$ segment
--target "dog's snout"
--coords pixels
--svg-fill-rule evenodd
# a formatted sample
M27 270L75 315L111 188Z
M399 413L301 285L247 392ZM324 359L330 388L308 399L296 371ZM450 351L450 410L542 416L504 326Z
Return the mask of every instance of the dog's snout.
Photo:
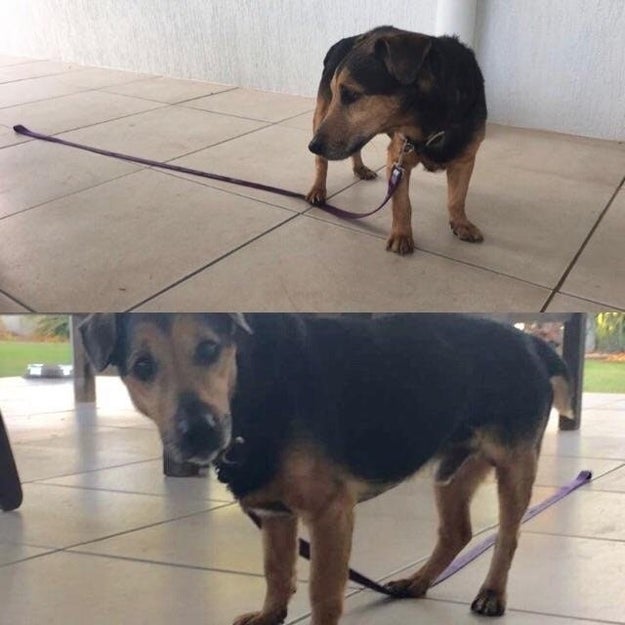
M325 149L325 143L321 137L317 135L311 141L308 146L308 149L313 153L318 155L322 155Z
M175 420L179 444L179 450L183 460L209 461L222 448L224 435L215 415L209 406L195 395L190 393L180 394Z

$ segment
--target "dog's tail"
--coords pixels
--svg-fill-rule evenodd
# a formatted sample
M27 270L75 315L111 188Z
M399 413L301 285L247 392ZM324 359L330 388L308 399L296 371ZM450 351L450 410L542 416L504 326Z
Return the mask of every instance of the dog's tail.
M553 404L560 416L574 420L574 412L571 403L572 390L570 376L567 365L564 361L551 346L542 339L532 335L535 345L536 351L546 367L551 383L553 391Z

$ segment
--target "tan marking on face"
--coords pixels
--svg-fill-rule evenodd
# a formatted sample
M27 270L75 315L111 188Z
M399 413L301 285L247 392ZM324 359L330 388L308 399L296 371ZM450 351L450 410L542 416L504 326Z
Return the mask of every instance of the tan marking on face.
M131 334L128 359L128 373L124 378L133 402L138 409L155 422L165 443L175 441L175 418L181 393L191 393L208 406L218 425L226 425L224 421L230 413L230 400L236 384L236 349L232 340L219 335L198 315L176 315L173 319L170 327L165 330L157 324L148 321L139 323ZM133 374L132 369L137 360L148 355L155 360L157 370L153 380L144 383ZM203 341L213 341L219 345L219 353L213 363L207 364L197 363L196 349Z

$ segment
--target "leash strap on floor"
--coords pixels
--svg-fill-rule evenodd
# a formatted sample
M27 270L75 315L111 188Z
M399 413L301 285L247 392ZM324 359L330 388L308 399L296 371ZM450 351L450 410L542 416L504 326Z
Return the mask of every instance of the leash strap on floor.
M528 509L522 519L521 523L525 523L591 480L592 474L588 469L580 472L576 478L546 499ZM481 555L496 543L497 534L495 533L453 561L433 583L432 587L441 583L462 569ZM391 591L388 587L380 584L358 572L349 568L349 579L353 582L382 594L399 598L405 596ZM300 537L299 542L299 555L310 561L310 543ZM251 512L247 514L260 530L261 524L260 518Z
M61 138L36 132L29 129L19 123L12 128L18 134L45 141L139 164L219 181L299 199L307 200L304 194L273 186L228 176L221 175L186 167L112 151L69 141ZM381 204L373 210L363 213L357 213L326 204L316 207L342 219L361 219L372 215L379 211L389 201L400 182L404 171L402 167L395 165L388 182L387 193Z

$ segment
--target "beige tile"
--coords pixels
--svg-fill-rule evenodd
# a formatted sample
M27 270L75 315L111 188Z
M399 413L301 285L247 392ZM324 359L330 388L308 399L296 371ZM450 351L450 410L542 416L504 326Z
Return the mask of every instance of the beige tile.
M0 110L0 122L12 128L15 124L22 124L33 130L45 133L54 134L62 132L159 107L158 104L135 98L95 91L89 91L52 99L25 104Z
M154 77L149 74L95 67L84 67L78 71L68 73L58 76L58 80L65 85L75 87L81 90L92 89L98 89L114 85L122 84L138 80L142 80Z
M127 308L203 266L287 218L285 211L151 170L146 170L0 221L0 234L7 243L0 250L0 257L5 267L3 281L8 292L12 289L36 310L55 311L80 310L101 311Z
M79 65L55 61L40 60L5 66L0 66L0 84L15 81L51 75L56 75L73 70L80 69Z
M101 148L158 160L168 160L232 138L252 131L261 127L263 123L176 106L166 106L157 109L64 134L63 137L73 141L95 146Z
M524 531L538 533L622 541L625 547L625 528L622 522L622 514L625 504L625 493L619 492L607 492L593 491L590 486L584 486L524 525Z
M620 623L625 621L625 608L622 602L614 599L620 596L623 579L623 563L625 559L625 543L611 541L522 533L510 576L508 588L508 609L562 616L571 619L593 619ZM428 593L431 598L464 602L468 604L472 601L487 570L490 558L489 554L481 557L470 565Z
M0 128L0 148L8 147L9 146L30 141L30 139L18 134L13 131L12 127L1 125ZM4 110L0 109L0 113Z
M82 190L123 175L138 169L135 165L93 154L41 142L30 141L25 143L0 150L0 170L2 174L0 181L0 217L4 217L42 203ZM8 222L0 219L0 230L3 242L11 242L15 247L20 244L19 239L13 239L7 235ZM32 251L20 245L21 253L32 260ZM36 229L29 234L35 237L41 239L37 224ZM14 269L18 260L14 258L8 264ZM10 293L9 285L3 281L3 287Z
M613 471L606 475L600 476L592 482L592 489L599 491L608 491L620 493L625 493L625 465L621 465L617 470Z
M544 486L561 487L573 480L582 470L591 470L595 479L608 472L613 470L621 465L620 460L606 460L595 458L574 457L560 456L542 454L539 461L538 471L535 484L539 486Z
M15 65L23 63L30 63L35 61L36 59L26 57L22 57L14 56L10 55L0 54L0 67Z
M484 618L477 617L471 613L468 605L424 599L392 601L370 591L365 591L347 599L341 625L406 625L406 623L418 623L418 625L451 625L478 624L484 622ZM570 619L525 611L508 610L504 616L496 619L497 625L571 625ZM576 620L574 625L600 625L600 621ZM298 625L310 625L310 618L298 622Z
M55 478L45 481L45 483L82 488L162 496L167 497L175 501L197 501L203 499L224 502L232 502L233 498L226 486L220 483L212 471L205 475L183 478L165 477L163 473L162 460L158 459L116 467ZM135 437L135 431L125 434L129 437Z
M11 298L0 292L0 313L6 314L7 313L24 313L28 312L27 309L22 306L15 301Z
M200 81L161 77L156 77L148 79L136 81L104 88L109 92L165 103L173 104L194 98L206 96L232 89L232 85L225 85Z
M275 93L240 88L234 90L197 99L185 104L185 106L221 113L266 121L275 122L307 112L312 112L315 106L315 102L313 98L304 97Z
M382 241L373 237L304 217L299 217L183 283L142 306L146 310L258 310L357 311L480 310L539 310L548 292L531 285L432 255L420 252L409 258L402 258L386 252Z
M481 161L477 164L467 200L467 214L483 231L485 239L480 245L463 242L453 236L449 228L446 204L446 176L419 170L411 178L411 199L413 206L413 229L416 247L544 286L553 288L573 258L613 191L611 186L590 181L569 180L564 184L560 176L495 163L491 166ZM351 211L365 212L378 206L386 192L386 181L381 177L374 181L363 181L332 198L332 204ZM341 220L318 209L311 210L310 215L352 228L363 229L385 240L392 225L390 204L374 216L363 220ZM618 246L613 245L606 255L618 255Z
M308 111L294 117L289 118L279 123L279 125L298 129L306 131L309 133L310 138L312 138L313 114L314 111ZM388 144L388 138L387 141Z
M67 95L85 90L83 86L78 84L60 80L58 76L45 76L42 77L2 84L0 84L0 109L11 106Z
M623 243L623 234L625 230L625 191L621 190L564 283L561 289L563 293L605 303L607 308L625 308L625 257L622 253Z
M0 602L3 607L3 618L8 623L45 623L49 625L77 625L87 622L91 625L110 625L117 622L126 625L171 625L175 623L201 623L214 624L231 623L239 614L259 609L263 601L265 585L262 578L255 576L245 576L68 553L59 553L5 567L0 569ZM301 585L292 601L289 614L290 621L308 612L307 590Z
M232 176L305 194L311 187L314 175L314 157L307 148L311 133L300 130L279 126L271 126L256 132L176 160L175 164L200 169L221 175ZM309 204L302 199L295 199L226 183L207 181L197 178L198 181L294 210L303 211L309 208ZM328 178L328 191L331 195L357 181L347 162L331 168ZM365 148L365 157L373 168L381 167L386 161L384 143L377 140Z
M46 549L20 544L15 544L4 542L0 542L0 567L16 562L44 554L50 551ZM0 524L2 518L4 515L0 512Z
M618 460L625 461L625 432L620 436L607 433L597 434L587 432L583 417L581 430L575 431L547 432L544 439L542 449L544 454L555 455Z
M0 522L0 542L23 543L35 546L62 548L97 539L202 511L222 504L200 499L194 502L177 500L154 496L126 493L83 489L31 483L23 485L24 499L18 514L2 515Z
M618 310L613 306L609 306L588 300L557 293L547 308L547 312L589 312L593 313L598 312L604 312L607 310Z

